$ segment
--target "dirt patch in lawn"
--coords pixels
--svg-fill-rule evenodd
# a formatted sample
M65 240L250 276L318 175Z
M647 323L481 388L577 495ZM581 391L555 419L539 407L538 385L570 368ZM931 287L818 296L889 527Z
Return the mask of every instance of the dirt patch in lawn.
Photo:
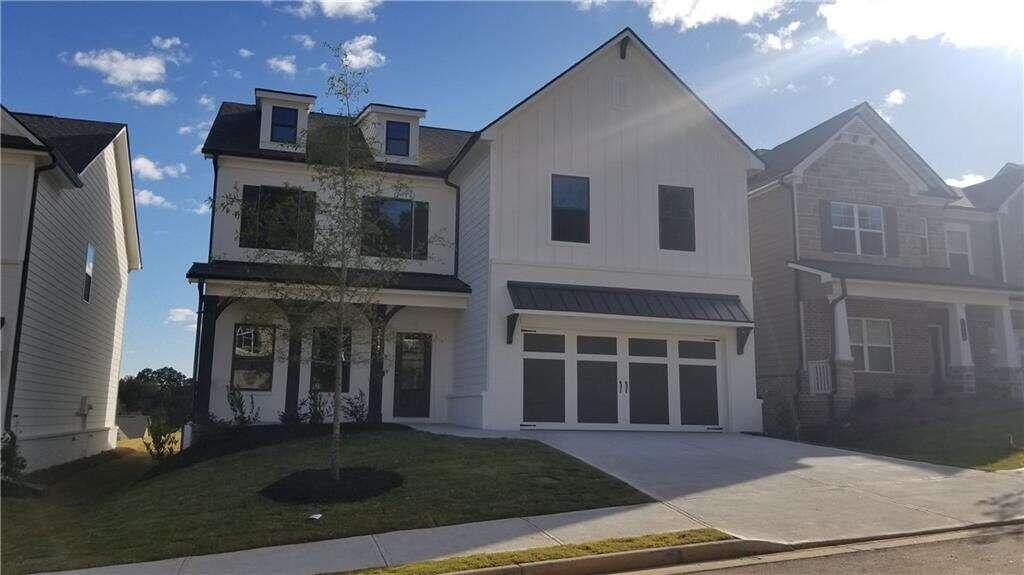
M359 501L375 497L401 486L404 482L404 476L395 472L365 467L341 468L339 480L335 481L331 469L313 469L301 470L286 476L264 488L260 493L265 497L281 503L326 503Z

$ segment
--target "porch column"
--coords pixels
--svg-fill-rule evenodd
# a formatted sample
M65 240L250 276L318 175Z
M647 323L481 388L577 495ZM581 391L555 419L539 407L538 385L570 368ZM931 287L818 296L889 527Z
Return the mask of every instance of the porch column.
M195 397L194 398L194 417L204 417L209 414L209 407L211 390L214 346L216 329L217 311L220 301L219 296L204 295L202 301L200 323L200 334L198 366Z
M1011 313L1009 306L1005 306L994 309L994 344L996 348L996 361L992 376L994 380L991 385L1009 388L1010 396L1018 400L1024 400L1024 368L1021 364L1020 350L1018 348L1018 343L1013 329Z
M286 383L285 406L284 413L290 418L297 418L298 413L301 361L303 326L306 316L296 313L287 314L288 326L288 363Z
M969 339L966 315L966 304L960 303L952 303L947 305L948 322L948 331L949 362L947 378L952 385L959 385L961 391L968 393L974 393L976 389L975 380L974 364Z
M848 414L851 408L855 394L853 369L854 363L850 343L846 298L840 298L833 307L834 341L834 355L832 365L832 393L830 397L830 418L833 424L843 420Z

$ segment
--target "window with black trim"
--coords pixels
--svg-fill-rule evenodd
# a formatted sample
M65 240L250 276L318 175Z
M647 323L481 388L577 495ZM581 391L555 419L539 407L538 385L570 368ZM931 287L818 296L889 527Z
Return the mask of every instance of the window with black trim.
M294 108L273 106L272 110L271 129L271 141L281 143L297 143L298 109Z
M420 260L427 260L428 250L429 206L428 202L394 198L378 198L368 197L362 199L363 218L372 224L365 229L362 241L362 254L370 256L381 256Z
M341 358L341 371L342 393L348 393L350 388L351 352L351 336L350 331L346 329L340 347L337 328L325 327L314 330L312 340L310 383L312 389L321 392L333 392L337 381L339 353Z
M552 208L551 217L551 240L579 243L589 243L590 237L589 212L589 178L553 174L551 186L551 204Z
M275 330L273 326L246 324L236 324L234 330L234 338L232 362L231 385L236 389L254 391L269 391L272 387L274 360L274 342Z
M659 185L659 245L661 249L680 251L695 251L695 231L694 192L693 188L675 186Z
M832 229L833 252L867 255L885 255L884 218L883 209L879 206L832 202L830 218Z
M83 295L83 299L85 302L89 302L91 298L91 289L93 277L94 255L94 248L90 242L87 246L87 248L85 261Z
M386 121L386 131L385 154L395 156L409 156L410 150L410 123L406 122L392 121Z
M295 251L312 250L315 234L316 195L314 191L301 190L269 186L243 186L243 195L240 218L239 247Z

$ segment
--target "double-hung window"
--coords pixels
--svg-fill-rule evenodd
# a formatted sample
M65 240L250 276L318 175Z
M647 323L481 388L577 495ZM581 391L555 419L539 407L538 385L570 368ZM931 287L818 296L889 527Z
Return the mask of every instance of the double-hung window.
M912 235L918 238L920 247L920 255L925 256L929 255L928 230L928 221L924 216L910 219L911 225L911 235Z
M386 121L386 131L385 154L393 156L409 156L410 144L410 126L409 122L390 121Z
M694 192L693 188L662 185L658 186L659 209L659 247L664 250L687 251L691 252L695 251L695 233Z
M272 109L271 128L271 141L279 143L296 143L297 139L298 109L294 108L274 106Z
M311 191L268 186L243 186L243 194L240 219L239 247L297 251L312 249L315 233L316 193Z
M246 324L235 324L232 364L231 384L235 389L255 391L270 391L272 386L274 362L274 326Z
M589 208L589 178L582 177L553 174L551 182L551 240L556 241L579 243L589 243L590 239Z
M338 378L339 355L340 355L342 392L346 394L349 390L349 383L351 364L351 336L347 329L339 346L338 329L331 327L317 328L313 333L312 342L311 365L311 379L310 384L314 390L321 392L333 392Z
M866 255L885 255L885 249L883 215L883 210L880 206L862 205L838 202L832 202L830 218L832 230L832 247L835 252Z
M952 270L965 275L973 274L973 262L971 257L969 225L963 224L955 224L951 223L946 225L946 241L947 261L948 267Z
M424 260L428 257L429 203L405 199L368 197L363 199L364 232L362 236L362 253L369 256Z
M886 372L890 373L894 371L894 356L892 332L892 325L889 319L881 319L848 318L848 323L851 351L854 361L854 369L858 371L881 372Z

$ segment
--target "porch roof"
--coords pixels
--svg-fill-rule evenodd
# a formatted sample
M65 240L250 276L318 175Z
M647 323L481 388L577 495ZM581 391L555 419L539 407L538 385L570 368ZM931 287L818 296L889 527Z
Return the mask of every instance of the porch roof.
M929 267L917 268L889 265L870 264L854 262L802 259L790 263L791 266L799 266L823 272L842 278L931 285L1006 291L1020 291L1024 288L998 280L977 276L961 274L946 268Z
M578 314L595 314L678 320L708 321L720 323L753 324L739 297L734 295L678 292L595 286L508 281L508 290L516 312L533 311Z
M312 285L328 282L334 270L329 268L295 265L238 261L215 260L211 262L194 262L185 276L191 281L219 280L288 283ZM389 289L462 293L470 293L471 287L454 276L448 275L413 272L400 272L388 275L388 283L382 287ZM360 269L349 269L348 280L354 285L369 285L374 279L375 271Z

